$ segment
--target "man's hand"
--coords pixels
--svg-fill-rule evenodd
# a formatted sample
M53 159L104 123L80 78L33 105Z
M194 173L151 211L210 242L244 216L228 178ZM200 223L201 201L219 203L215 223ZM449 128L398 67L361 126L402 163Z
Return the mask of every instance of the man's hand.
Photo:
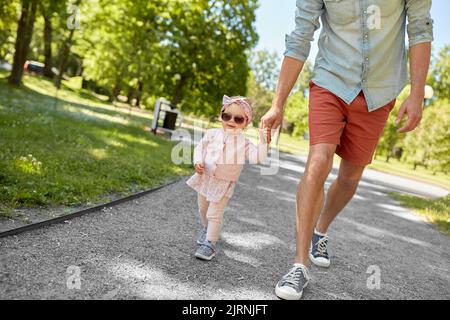
M396 126L400 123L405 114L407 115L408 119L405 125L396 132L400 133L404 133L409 132L413 130L418 126L420 122L422 117L423 107L423 98L419 95L410 95L403 103L400 108L396 121Z
M271 140L271 131L272 129L276 129L281 125L283 117L283 110L279 108L273 107L271 107L267 112L261 119L260 124L260 128L263 129L269 128L268 133L268 139L267 143L270 144Z
M195 169L196 172L201 175L204 173L204 165L200 163L198 163L194 165Z

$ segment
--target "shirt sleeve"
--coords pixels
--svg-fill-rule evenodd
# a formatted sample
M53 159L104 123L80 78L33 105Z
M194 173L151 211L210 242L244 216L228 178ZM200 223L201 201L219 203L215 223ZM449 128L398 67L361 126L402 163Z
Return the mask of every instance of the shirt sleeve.
M211 129L206 131L206 132L200 141L196 146L194 149L193 157L193 161L194 165L199 163L203 163L204 162L203 157L212 134L212 130Z
M431 19L431 15L430 13L432 0L406 0L406 12L408 20L407 33L408 31L409 45L410 47L420 43L428 42L432 42L434 40L433 35L433 25L434 21Z
M265 140L263 134L262 130L259 130L260 134L258 147L257 145L256 147L250 140L246 139L245 144L245 156L246 160L248 160L250 164L257 164L262 163L267 159L268 153L268 145Z
M286 50L284 54L286 56L294 58L301 61L306 61L309 55L311 48L311 43L314 39L314 33L320 26L319 19L323 12L324 8L323 0L296 0L295 29L290 34L286 34L285 39Z

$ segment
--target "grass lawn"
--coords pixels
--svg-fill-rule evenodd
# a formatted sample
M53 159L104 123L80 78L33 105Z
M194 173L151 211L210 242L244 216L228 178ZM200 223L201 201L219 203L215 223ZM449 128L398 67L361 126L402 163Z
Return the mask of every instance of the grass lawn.
M401 162L396 159L390 159L388 163L380 158L381 159L374 159L373 163L369 167L369 168L380 171L416 180L433 184L439 186L448 190L450 190L450 176L439 172L435 174L429 170L427 170L423 167L419 166L413 171L412 165Z
M174 143L143 130L145 126L150 126L151 118L148 114L119 109L84 91L77 91L66 87L58 92L58 101L54 99L55 91L52 82L35 77L25 76L23 88L11 87L6 80L6 73L2 72L0 79L0 216L9 217L14 216L14 209L43 206L66 206L91 205L109 200L120 195L129 194L161 184L182 174L192 173L191 167L174 165L171 160L171 150Z
M398 201L403 205L412 209L418 213L426 217L428 221L436 225L438 229L450 237L450 195L443 198L435 199L424 199L419 197L397 193L390 193L391 197Z

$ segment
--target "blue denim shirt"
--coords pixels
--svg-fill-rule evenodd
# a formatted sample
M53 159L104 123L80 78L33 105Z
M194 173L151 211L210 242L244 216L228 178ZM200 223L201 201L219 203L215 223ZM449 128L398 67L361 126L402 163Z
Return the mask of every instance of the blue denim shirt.
M433 21L430 16L431 0L297 0L296 23L295 29L290 35L286 35L286 48L285 55L303 61L307 59L314 33L320 26L319 17L323 27L318 41L319 51L315 61L313 83L330 90L349 105L363 89L370 112L385 105L397 97L408 82L408 75L405 33L407 29L410 47L422 42L431 42L433 38ZM408 17L408 25L405 24Z

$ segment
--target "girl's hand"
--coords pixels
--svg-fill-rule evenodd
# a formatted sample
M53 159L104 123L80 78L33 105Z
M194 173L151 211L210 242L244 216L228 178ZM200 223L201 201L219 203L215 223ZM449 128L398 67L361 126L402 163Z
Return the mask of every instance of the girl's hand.
M264 136L265 140L264 140L266 144L270 144L271 140L271 129L269 128L265 128L264 131Z
M278 108L272 107L267 111L267 112L261 119L260 124L260 128L262 129L269 128L269 135L268 144L270 144L271 140L271 131L272 129L276 129L281 125L283 118L283 110Z
M261 143L269 145L271 140L271 129L267 127L268 128L260 128L259 131L260 137L260 141Z
M200 163L194 165L195 169L196 172L201 175L204 173L204 165Z

